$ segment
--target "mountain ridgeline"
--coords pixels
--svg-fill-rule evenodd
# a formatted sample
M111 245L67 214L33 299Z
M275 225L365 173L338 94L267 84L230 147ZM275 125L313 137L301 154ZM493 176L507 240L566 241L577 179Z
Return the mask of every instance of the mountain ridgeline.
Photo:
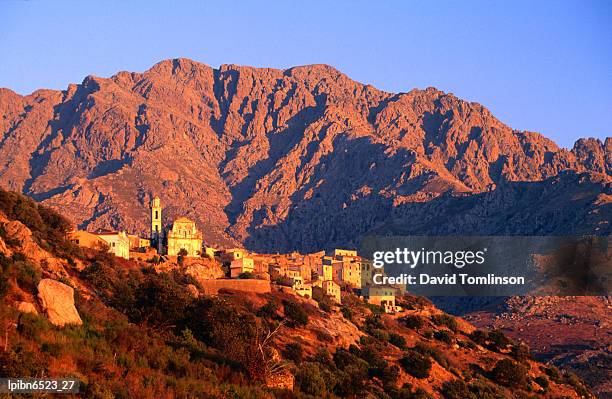
M394 95L354 81L328 65L312 65L283 70L224 65L217 69L184 58L162 61L143 73L121 72L110 78L88 77L63 91L39 90L25 97L0 88L0 186L24 193L68 215L83 228L120 228L144 233L148 231L148 203L155 193L161 197L167 221L180 214L196 219L210 244L240 243L257 251L317 250L337 245L356 246L362 235L373 232L413 234L610 234L611 206L612 140L580 139L571 150L562 149L538 133L514 130L497 120L486 108L432 88Z

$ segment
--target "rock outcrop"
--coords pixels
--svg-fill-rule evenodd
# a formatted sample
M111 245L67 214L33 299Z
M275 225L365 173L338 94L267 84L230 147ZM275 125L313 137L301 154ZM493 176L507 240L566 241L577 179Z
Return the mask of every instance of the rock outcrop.
M15 306L18 311L22 313L38 314L38 313L35 306L31 303L29 302L21 301L17 303L16 302Z
M71 287L58 281L50 279L42 279L38 285L38 295L42 308L50 322L55 325L60 327L70 324L82 325L82 321L75 306L74 297L74 289Z
M496 119L486 108L432 88L393 94L354 81L330 66L312 65L281 70L224 65L217 69L186 59L162 61L144 73L121 72L110 78L88 77L63 91L40 90L23 97L5 89L0 90L0 185L25 193L71 216L75 222L90 229L115 228L147 232L148 202L157 193L166 207L166 223L179 213L197 220L209 243L223 244L239 242L258 251L317 250L327 246L356 244L358 237L378 227L396 224L396 216L427 213L438 221L419 233L450 233L479 224L483 200L489 201L498 212L488 212L487 232L508 230L523 234L565 234L592 232L610 234L610 184L612 140L582 139L569 151L537 133L513 130ZM555 212L546 194L561 185L568 188L562 204L564 212ZM446 216L466 207L472 216L447 221ZM522 217L506 221L505 216L519 210ZM545 210L547 223L540 225L541 211ZM464 198L477 196L473 204Z

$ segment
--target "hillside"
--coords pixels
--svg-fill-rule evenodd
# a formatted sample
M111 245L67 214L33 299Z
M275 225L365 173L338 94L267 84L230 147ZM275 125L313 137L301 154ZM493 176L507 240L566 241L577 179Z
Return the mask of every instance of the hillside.
M432 88L404 93L388 93L354 81L328 65L312 65L281 70L224 65L217 69L186 59L163 60L144 73L121 72L110 78L89 77L63 91L39 90L26 97L0 88L0 186L24 193L66 214L83 228L119 228L147 233L149 200L157 193L166 207L167 222L180 213L197 220L211 244L241 243L257 251L317 250L338 245L357 245L362 234L395 226L420 234L458 233L501 234L610 234L610 175L612 168L612 140L580 139L570 151L564 149L537 133L513 130L496 119L486 108ZM428 215L408 230L414 215Z
M423 298L404 296L401 305L408 310L398 318L380 313L376 306L366 306L352 294L343 292L343 308L322 309L315 301L296 297L276 288L270 295L227 291L214 298L200 294L198 282L177 265L160 270L152 263L121 260L106 253L78 248L63 238L69 223L60 215L17 194L0 191L0 327L8 333L7 350L0 352L0 375L5 376L75 376L82 380L84 396L95 398L156 397L307 398L340 397L480 399L489 398L591 397L588 390L576 377L530 359L526 346L514 343L498 331L477 330L465 321L444 314ZM43 301L50 285L68 290L71 295L55 298L55 302ZM73 308L76 315L65 312Z

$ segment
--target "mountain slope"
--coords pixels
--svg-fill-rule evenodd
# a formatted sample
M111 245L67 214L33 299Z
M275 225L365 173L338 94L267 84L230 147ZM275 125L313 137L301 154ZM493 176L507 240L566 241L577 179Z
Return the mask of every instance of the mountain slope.
M202 294L200 283L186 267L170 261L154 266L149 262L117 258L104 251L80 248L64 237L71 225L60 215L20 195L0 190L0 327L4 333L4 348L0 353L0 375L11 377L79 378L81 395L90 398L227 398L351 398L360 397L394 399L558 398L593 398L589 390L575 376L531 359L526 347L497 332L477 331L470 324L442 313L425 299L407 295L397 299L406 310L400 317L383 314L379 306L368 306L351 292L343 291L342 308L329 304L327 310L312 299L300 297L273 283L272 292L261 294L228 290L213 298ZM53 298L64 306L54 306L57 315L65 316L67 305L74 309L78 321L60 327L41 295L41 286L50 284L67 289L70 295ZM194 260L191 266L210 272L217 260Z
M533 198L545 205L546 198L539 197L559 183L568 187L564 204L576 218L590 215L583 229L609 235L610 175L612 168L612 140L580 139L570 152L536 133L515 131L498 121L486 108L431 88L394 95L357 82L326 65L314 65L281 70L224 65L217 69L186 59L165 60L143 73L121 72L108 79L89 76L79 85L70 85L66 91L41 90L24 97L5 89L0 90L0 185L25 193L66 213L84 228L112 227L147 232L149 199L156 193L162 198L168 219L182 213L197 219L208 241L214 243L241 242L257 250L317 249L335 244L353 245L361 234L395 223L396 217L423 209L441 208L440 216L472 194L489 198L506 212L521 208L528 218ZM513 230L501 219L494 219L486 231ZM568 234L568 226L560 220L547 234ZM539 232L539 226L526 226L526 230ZM450 225L446 231L460 231Z

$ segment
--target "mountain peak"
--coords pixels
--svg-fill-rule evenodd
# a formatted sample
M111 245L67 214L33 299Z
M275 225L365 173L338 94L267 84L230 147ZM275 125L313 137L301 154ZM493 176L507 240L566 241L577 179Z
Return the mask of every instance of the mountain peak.
M264 250L313 249L335 245L353 245L360 236L378 227L431 204L446 207L473 205L455 203L453 198L485 195L498 204L518 203L531 196L507 188L520 183L533 184L529 190L554 191L550 179L572 180L563 173L595 173L610 181L610 144L581 139L571 151L558 148L553 142L536 133L516 131L500 122L481 104L466 101L432 87L399 94L388 93L354 81L329 65L304 65L283 70L226 64L216 69L193 60L179 58L162 61L144 73L120 72L108 79L88 75L82 84L40 99L15 97L8 91L0 91L0 129L3 139L0 143L0 185L25 193L71 215L80 227L126 229L135 232L147 232L148 208L143 198L155 191L168 201L168 216L189 215L201 225L208 243L241 244ZM580 209L568 208L565 214L594 219L592 224L580 223L606 232L611 227L596 220L606 212L583 214L597 206L589 193L580 194L586 201ZM519 231L540 233L541 226L523 221L513 227ZM444 233L470 225L465 221L457 225L445 221L437 228ZM565 233L572 225L549 223L555 233ZM490 226L491 231L509 228L505 221ZM539 220L533 214L525 220Z

